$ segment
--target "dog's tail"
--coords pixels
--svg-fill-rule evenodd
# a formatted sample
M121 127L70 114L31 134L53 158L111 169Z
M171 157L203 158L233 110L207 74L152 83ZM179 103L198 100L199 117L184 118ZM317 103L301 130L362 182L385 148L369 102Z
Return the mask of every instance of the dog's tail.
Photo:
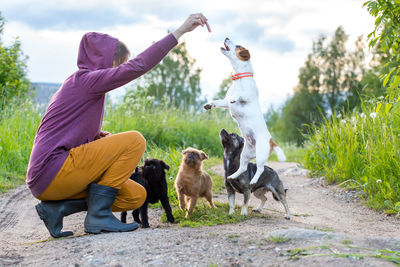
M279 146L275 146L273 149L277 155L280 162L281 161L283 162L286 161L286 157L283 151Z
M282 148L277 145L272 139L271 137L270 142L270 154L271 154L273 150L277 155L278 159L283 162L286 161L286 157L283 150L282 149Z

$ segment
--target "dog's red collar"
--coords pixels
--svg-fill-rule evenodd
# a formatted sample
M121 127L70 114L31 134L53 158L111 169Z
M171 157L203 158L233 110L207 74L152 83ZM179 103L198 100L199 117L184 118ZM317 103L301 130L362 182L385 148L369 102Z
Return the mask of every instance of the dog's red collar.
M253 77L253 73L249 72L243 72L245 73L240 73L232 75L232 80L236 80L247 77Z

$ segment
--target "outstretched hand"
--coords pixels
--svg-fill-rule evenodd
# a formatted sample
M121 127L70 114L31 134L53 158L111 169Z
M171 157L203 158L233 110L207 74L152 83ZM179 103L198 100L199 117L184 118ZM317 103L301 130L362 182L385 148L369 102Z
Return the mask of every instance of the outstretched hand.
M197 27L200 25L202 26L206 25L209 32L211 32L211 29L207 21L208 19L201 13L197 13L195 14L191 14L186 20L178 29L173 32L174 37L178 40L184 33L192 31Z

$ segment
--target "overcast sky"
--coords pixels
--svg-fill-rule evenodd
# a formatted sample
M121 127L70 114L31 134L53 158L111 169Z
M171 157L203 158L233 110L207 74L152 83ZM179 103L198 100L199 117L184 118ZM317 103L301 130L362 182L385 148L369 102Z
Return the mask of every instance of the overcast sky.
M180 26L190 13L202 12L209 20L212 32L208 33L205 26L185 35L180 41L186 41L189 55L197 60L197 66L201 68L201 85L204 95L210 98L217 92L221 83L232 71L229 60L219 51L226 36L233 41L249 49L256 80L260 94L260 101L265 112L272 103L277 109L291 95L297 83L298 72L311 50L312 42L322 34L330 37L339 26L343 26L345 31L350 37L349 43L353 43L358 36L367 34L373 30L373 19L362 5L365 0L250 0L246 1L226 0L211 0L199 1L177 0L160 1L146 0L63 0L0 0L0 10L6 21L3 42L8 45L19 36L24 53L28 56L28 78L33 82L52 82L61 83L77 69L76 60L80 39L85 32L92 31L104 32L114 36L127 44L133 55L137 55L152 43L164 37L168 30L173 30Z

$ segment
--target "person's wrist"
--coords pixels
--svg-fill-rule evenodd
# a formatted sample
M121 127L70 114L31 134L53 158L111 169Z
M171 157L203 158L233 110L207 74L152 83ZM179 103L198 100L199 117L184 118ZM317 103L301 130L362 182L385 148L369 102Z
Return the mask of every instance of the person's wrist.
M184 33L181 28L177 28L179 29L176 29L173 33L174 36L177 41L179 40L179 39Z

